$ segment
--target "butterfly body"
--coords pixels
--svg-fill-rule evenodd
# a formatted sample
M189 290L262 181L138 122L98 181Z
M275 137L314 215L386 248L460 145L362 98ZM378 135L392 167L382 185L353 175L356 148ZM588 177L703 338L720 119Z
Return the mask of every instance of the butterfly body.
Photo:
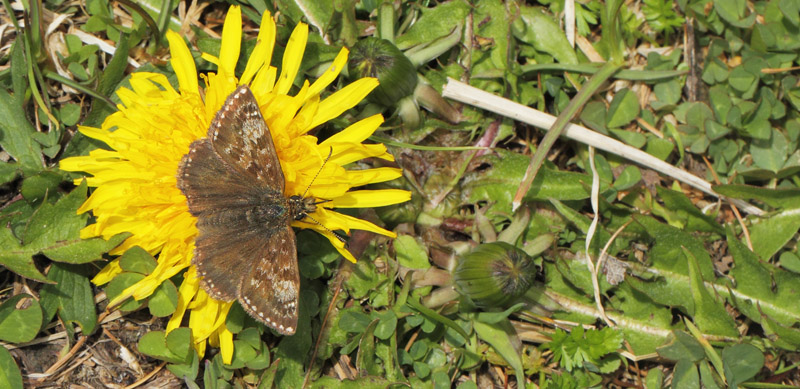
M303 219L315 210L314 199L284 195L285 181L271 135L256 100L247 86L240 86L228 98L212 122L207 137L193 142L181 162L178 174L178 186L185 195L190 213L197 218L198 233L192 262L197 268L203 289L213 298L225 301L237 300L251 316L283 334L291 335L296 331L299 290L299 273L297 265L296 239L291 226L292 221Z

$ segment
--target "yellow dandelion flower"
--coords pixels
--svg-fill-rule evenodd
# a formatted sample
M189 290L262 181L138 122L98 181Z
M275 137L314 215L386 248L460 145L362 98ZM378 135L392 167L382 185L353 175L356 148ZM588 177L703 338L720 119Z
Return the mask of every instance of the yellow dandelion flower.
M342 49L328 70L311 84L306 80L294 96L288 94L298 73L308 34L308 26L299 23L286 46L280 73L270 63L276 35L276 25L268 13L263 15L257 43L240 78L233 72L240 55L242 24L240 7L234 6L229 9L224 25L219 58L203 53L203 58L217 65L219 71L205 75L205 84L201 93L195 62L183 39L175 32L166 33L179 86L177 92L163 75L143 72L131 74L131 89L120 88L118 111L109 116L100 128L80 127L81 132L108 145L111 150L94 150L87 156L67 158L60 163L63 170L89 172L88 185L96 188L80 209L80 213L92 211L97 221L81 230L82 238L102 236L107 239L121 232L131 232L131 236L110 254L120 254L134 246L140 246L159 259L154 272L127 289L110 304L115 304L131 296L138 300L149 297L162 282L185 270L184 279L179 289L178 306L168 325L167 331L177 328L188 311L196 350L202 356L207 342L220 348L224 362L230 363L233 353L233 335L224 325L232 303L211 299L200 286L196 271L191 263L197 231L195 218L189 213L185 197L178 188L176 177L180 162L192 142L205 136L216 113L238 85L249 84L270 129L285 178L285 196L307 195L331 201L320 204L311 216L321 224L298 220L293 226L313 229L326 237L346 259L356 261L331 231L361 229L393 237L393 233L366 221L335 212L332 208L385 206L410 200L410 192L398 190L349 190L367 184L391 180L401 176L400 169L382 168L348 171L344 166L365 158L393 159L382 144L362 144L384 121L380 114L364 119L320 143L309 131L353 107L377 86L375 78L356 80L321 101L320 94L338 75L346 63L348 50ZM93 280L97 285L107 283L122 271L117 260L106 266Z

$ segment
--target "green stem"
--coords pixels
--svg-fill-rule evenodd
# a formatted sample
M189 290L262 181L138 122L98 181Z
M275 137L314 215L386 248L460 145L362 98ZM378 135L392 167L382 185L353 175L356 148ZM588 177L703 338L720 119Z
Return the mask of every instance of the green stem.
M129 0L116 0L120 3L124 5L141 16L145 22L149 27L153 33L152 35L158 40L157 45L160 44L161 34L161 30L156 23L144 9L137 4ZM169 1L165 1L165 3L169 4ZM169 15L169 13L166 14Z
M621 63L614 61L609 61L602 66L590 79L570 102L557 118L542 140L532 158L524 177L523 182L516 194L512 204L512 209L516 210L519 206L523 197L529 190L546 156L549 152L555 142L572 119L601 86L607 80L617 72L621 66Z
M394 8L391 2L386 1L381 4L378 13L378 27L379 25L378 37L394 43L395 39L394 24L395 15Z
M638 70L622 69L614 75L614 79L619 79L637 81L654 81L682 76L687 73L687 70ZM525 77L530 73L549 71L561 71L585 74L595 74L601 67L585 64L532 64L530 65L524 65L519 68Z
M110 107L115 108L116 104L110 99L94 90L77 83L73 80L64 77L54 72L46 70L43 75L47 78L65 85L89 95L104 102L110 106Z

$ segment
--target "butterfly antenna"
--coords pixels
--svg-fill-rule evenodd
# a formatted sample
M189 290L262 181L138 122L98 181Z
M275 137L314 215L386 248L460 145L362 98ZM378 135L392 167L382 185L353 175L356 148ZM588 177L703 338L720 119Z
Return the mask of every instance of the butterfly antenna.
M331 147L328 155L323 162L323 163L319 169L301 197L305 198L307 194L310 189L310 187L317 178L331 157L332 155L333 148Z
M305 217L311 220L320 226L325 230L335 236L335 237L346 245L347 243L346 239L339 234L333 231L308 214L306 214ZM325 201L329 201L331 200L327 200Z
M331 230L320 222L308 214L306 214L305 217L311 220L320 226L325 230L330 233L346 245L347 243L346 239L339 234ZM305 198L311 186L323 169L332 156L333 148L331 147L328 155L323 162L320 168L303 194L301 198ZM317 205L332 201L328 199L316 199L319 201L315 201L314 205Z

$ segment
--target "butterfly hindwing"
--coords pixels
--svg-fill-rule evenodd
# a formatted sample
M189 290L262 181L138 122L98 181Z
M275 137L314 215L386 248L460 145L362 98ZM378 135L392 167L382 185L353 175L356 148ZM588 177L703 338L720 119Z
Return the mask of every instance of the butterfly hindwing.
M266 241L262 250L255 252L251 270L241 280L238 299L245 310L252 316L285 335L291 335L296 331L299 294L299 272L297 264L296 241L295 235L291 227L285 226Z

